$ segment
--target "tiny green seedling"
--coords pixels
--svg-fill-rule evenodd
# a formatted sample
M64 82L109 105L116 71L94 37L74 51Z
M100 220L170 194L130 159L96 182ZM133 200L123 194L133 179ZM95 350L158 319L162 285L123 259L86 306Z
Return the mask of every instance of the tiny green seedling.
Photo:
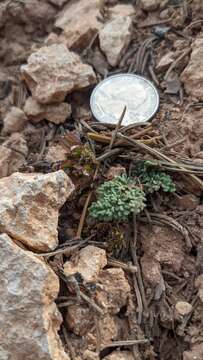
M125 175L117 176L113 180L105 182L97 189L98 200L90 206L90 215L95 218L101 221L123 221L127 220L129 215L132 213L138 214L144 209L146 200L145 195L141 188L136 185L135 182Z

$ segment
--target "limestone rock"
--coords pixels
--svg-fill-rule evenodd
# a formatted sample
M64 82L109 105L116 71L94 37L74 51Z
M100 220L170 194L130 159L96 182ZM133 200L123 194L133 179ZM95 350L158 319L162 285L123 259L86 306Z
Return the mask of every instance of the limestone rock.
M159 262L152 257L145 255L141 258L141 263L143 276L145 280L151 287L155 288L162 280L161 267Z
M95 320L94 315L92 311L88 306L82 305L70 305L67 311L66 322L69 328L72 332L78 336L82 336L85 339L89 349L92 350L96 350L97 342L97 338L95 330ZM104 346L113 340L116 340L118 333L119 328L116 316L112 316L106 313L104 316L98 318L97 324L100 335L101 343L101 347Z
M112 180L114 178L123 174L126 174L126 170L125 167L121 166L111 166L108 170L106 176L108 180Z
M54 302L59 290L59 282L57 277L51 269L41 260L35 257L32 253L25 251L19 247L5 234L0 234L0 245L1 249L0 256L0 273L1 293L0 316L0 338L4 340L0 344L0 356L1 360L20 360L25 359L34 360L38 359L49 360L69 360L69 356L64 351L58 335L58 331L62 320Z
M78 55L69 51L65 45L61 44L54 44L50 46L44 46L29 56L28 60L28 64L21 67L23 77L30 89L34 98L42 104L62 102L67 94L73 92L71 91L82 89L96 82L96 76L91 66L82 63Z
M191 351L184 351L183 354L183 360L199 360L203 358L203 342L199 343L198 345L198 343L193 345Z
M188 94L199 99L199 100L203 100L203 64L202 60L203 54L203 39L201 38L195 40L192 46L192 51L190 60L187 66L184 70L181 76L181 80L183 81L185 89L187 93Z
M45 251L54 249L58 243L57 231L58 219L58 210L64 203L74 190L74 186L66 174L61 170L56 172L47 174L27 174L15 173L9 177L0 179L0 191L1 195L0 202L0 231L8 233L12 237L20 241L29 247L35 249Z
M84 360L100 360L99 354L89 350L85 350L84 355Z
M80 250L77 264L76 263L75 265L73 261L67 261L64 266L64 271L67 277L68 276L74 274L78 271L82 276L86 282L88 282L95 281L97 278L101 269L103 269L107 264L107 260L105 250L99 248L94 246L89 245L84 248Z
M157 65L156 68L158 71L162 71L167 70L167 69L174 61L174 52L171 51L167 53L163 56L162 56Z
M19 108L15 107L12 107L10 111L6 116L3 121L3 128L2 133L4 134L8 134L16 132L19 132L23 130L27 124L27 118L23 111Z
M106 356L103 360L134 360L134 358L133 354L129 351L115 351L110 354L111 355Z
M122 307L126 305L129 295L130 291L130 287L123 270L119 268L112 268L101 271L98 278L98 282L103 290L98 290L96 296L97 303L103 308L107 310L111 314L117 314Z
M129 4L118 4L110 8L109 9L110 14L110 18L113 19L119 16L125 17L128 16L133 16L135 14L135 10L134 6L128 3Z
M66 118L70 117L71 113L71 105L67 103L55 104L41 104L31 97L29 97L26 101L24 108L24 110L26 114L32 122L36 123L44 119L56 124L64 123L66 119Z
M195 282L195 285L198 289L198 294L201 301L203 302L203 274L202 274L198 276Z
M8 176L17 171L26 163L26 158L28 154L28 149L26 141L21 133L14 133L1 145L0 146L0 178Z
M80 0L76 2L73 0L68 2L68 3L64 8L58 15L55 24L56 27L63 30L62 36L68 48L75 49L84 49L90 42L97 31L101 28L102 24L98 20L99 14L99 0Z
M188 315L192 310L192 305L190 303L183 301L178 301L175 306L175 310L177 314L177 315L184 316Z
M107 23L99 33L99 38L101 50L105 53L108 61L111 66L116 66L121 58L121 57L125 50L128 46L131 39L132 20L129 16L127 17L118 17Z
M141 0L141 6L143 9L144 10L149 11L153 11L157 9L160 5L161 4L161 0Z
M62 145L58 144L52 144L54 145L50 145L48 148L47 154L45 156L45 160L52 162L63 161L67 159L67 154L68 150L63 147Z

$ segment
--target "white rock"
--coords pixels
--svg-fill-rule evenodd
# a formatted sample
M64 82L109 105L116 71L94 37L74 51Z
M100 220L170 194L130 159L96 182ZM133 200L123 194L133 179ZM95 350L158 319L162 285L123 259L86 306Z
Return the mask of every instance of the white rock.
M101 50L105 53L108 61L112 66L116 66L121 58L122 55L128 46L131 39L132 21L131 17L118 17L107 23L104 27L99 33L99 38Z
M113 352L109 355L102 360L133 360L135 359L133 355L130 351L115 351Z
M101 290L98 290L96 296L97 303L103 308L111 314L117 314L123 306L126 306L130 291L130 287L123 270L119 268L111 268L106 270L101 270L97 281L101 286Z
M54 249L58 243L57 229L58 221L58 210L72 193L74 189L74 186L66 174L62 170L48 174L31 174L15 173L9 177L0 179L0 231L8 234L15 239L20 241L29 247L35 249L45 251Z
M201 301L203 302L203 274L202 274L198 276L195 282L195 285L198 289L198 295Z
M96 76L91 66L82 63L78 55L69 51L65 45L61 44L54 44L50 46L44 46L29 56L28 60L28 64L21 67L22 75L31 91L34 98L41 103L45 104L50 103L62 102L67 94L73 92L71 91L82 89L96 82Z
M100 14L99 11L99 0L80 0L76 2L74 1L69 1L62 11L58 14L55 26L63 30L62 35L66 44L68 48L79 49L77 48L83 49L89 44L96 32L100 29L102 25L98 18Z
M44 119L56 124L64 123L67 118L70 117L71 113L71 105L67 103L55 104L41 104L31 97L29 97L26 101L24 108L24 110L29 119L36 123Z
M17 171L26 163L26 158L28 154L28 149L26 141L21 133L14 133L1 145L0 146L0 178L8 176Z
M19 132L23 130L27 124L27 118L25 114L21 109L16 107L12 107L10 111L6 116L3 121L3 128L2 133L4 134L8 134L16 132Z
M157 9L160 5L161 4L161 0L141 0L141 6L144 10L149 11L153 11Z
M102 269L107 265L107 261L106 254L105 250L99 248L94 246L89 245L81 250L80 250L77 264L71 261L67 261L64 265L64 271L67 277L68 276L74 274L78 271L82 276L86 282L88 282L95 281L97 278L101 269Z
M52 162L63 161L67 159L67 157L68 149L64 149L66 148L59 144L53 144L48 147L47 155L46 153L45 157L45 161L46 160L50 162Z
M114 6L110 8L109 7L110 17L112 19L113 19L119 16L125 17L128 16L133 16L135 13L135 9L133 5L129 4L118 4Z
M187 66L184 70L181 76L181 80L183 81L185 89L188 95L190 95L199 99L199 100L203 100L203 60L202 62L203 54L203 39L201 38L195 40L192 46L192 52L190 60Z
M0 280L1 292L0 315L0 360L6 360L10 359L15 360L34 360L38 359L49 360L69 360L69 356L64 351L61 342L57 333L59 329L62 320L54 302L59 292L59 282L57 277L54 273L43 261L38 259L30 252L25 251L19 247L5 234L0 234Z
M178 301L175 306L175 309L178 315L182 316L189 315L187 314L191 313L192 309L192 305L190 303L183 301Z

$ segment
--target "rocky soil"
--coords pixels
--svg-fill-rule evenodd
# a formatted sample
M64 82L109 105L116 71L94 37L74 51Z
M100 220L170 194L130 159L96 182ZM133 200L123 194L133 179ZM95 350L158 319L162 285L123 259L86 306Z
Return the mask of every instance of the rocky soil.
M0 246L0 360L7 360L195 360L203 360L203 119L203 0L140 0L130 1L108 0L6 0L0 2ZM139 216L128 221L108 223L96 221L89 216L88 208L95 197L95 191L99 184L124 172L131 174L136 160L157 158L169 161L161 164L171 175L176 185L176 193L152 195L146 210ZM117 140L114 128L96 122L90 113L89 100L92 89L101 80L110 75L125 72L140 74L153 81L160 93L160 109L149 124L120 129L123 137Z

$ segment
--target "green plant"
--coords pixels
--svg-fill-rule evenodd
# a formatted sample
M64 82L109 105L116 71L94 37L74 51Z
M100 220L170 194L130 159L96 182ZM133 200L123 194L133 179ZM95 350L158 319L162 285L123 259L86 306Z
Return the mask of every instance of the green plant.
M138 177L139 181L143 186L144 192L148 193L152 193L160 190L161 189L165 192L171 192L169 193L175 192L176 188L174 183L171 177L164 172L152 168L153 162L148 161L144 161L146 162L143 162L138 165L136 173Z
M97 189L98 200L91 205L89 210L91 216L99 220L104 221L114 221L127 220L128 216L132 213L139 213L144 209L146 200L144 192L136 185L134 181L129 178L125 175L117 176L113 180L105 182Z

